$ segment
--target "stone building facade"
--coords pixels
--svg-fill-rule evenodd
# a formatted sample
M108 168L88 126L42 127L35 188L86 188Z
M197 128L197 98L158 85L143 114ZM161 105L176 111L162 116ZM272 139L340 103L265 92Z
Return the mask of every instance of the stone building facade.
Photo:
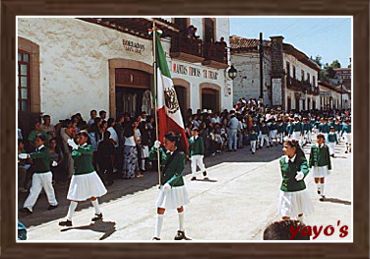
M18 18L17 42L18 46L18 109L25 112L50 114L55 124L59 120L67 118L79 111L86 120L91 109L108 111L108 115L114 117L123 112L135 113L147 107L153 85L153 63L152 40L148 32L152 23L150 19L138 18L133 19L97 18L23 18ZM215 18L210 21L202 18L189 18L189 24L199 25L198 35L201 48L199 53L188 53L189 49L182 46L174 46L174 39L179 37L180 31L178 24L171 18L157 18L157 24L164 32L161 40L178 94L182 111L188 108L219 110L232 107L231 81L225 74L229 59L226 52L214 51L219 37L224 37L228 45L229 21L223 18ZM214 35L204 34L212 29ZM208 99L216 100L216 103L207 102ZM186 73L180 68L186 66Z
M289 44L283 42L284 38L281 36L270 37L270 40L263 40L263 100L266 105L275 107L279 106L287 110L300 110L319 109L319 90L317 82L320 69L318 65L309 59L305 54ZM260 72L259 68L260 62L259 40L255 39L247 39L236 36L230 36L231 58L231 62L239 72L237 78L233 81L234 97L235 101L242 97L260 99Z

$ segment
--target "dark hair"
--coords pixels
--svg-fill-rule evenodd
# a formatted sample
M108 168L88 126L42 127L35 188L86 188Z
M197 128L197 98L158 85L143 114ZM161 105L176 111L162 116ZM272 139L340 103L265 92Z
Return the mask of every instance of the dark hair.
M50 115L43 115L42 119L43 117L43 121L44 120L48 118L51 118Z
M108 127L111 127L114 122L115 122L114 118L109 118L107 122Z
M300 163L302 159L305 160L306 160L305 154L304 153L300 146L298 141L293 139L289 139L284 142L286 143L291 147L295 148L296 150L296 157L295 162L299 162Z
M178 146L180 140L180 136L175 134L174 132L168 132L164 137L171 142L175 142L175 145Z
M45 136L41 134L37 134L35 139L38 138L44 142L46 139L46 137Z
M317 139L321 139L320 138L325 140L325 136L323 134L319 133L317 136Z
M104 140L106 140L110 138L111 134L109 131L105 131L104 134Z
M93 112L97 113L96 112L98 111L94 110L92 110L91 109L90 114Z
M302 231L306 226L298 221L296 220L292 220L288 219L290 220L285 220L277 221L272 223L264 230L263 237L264 240L310 240L310 237L308 232L307 235L302 235ZM294 228L297 233L292 239L291 233L292 235L291 229Z
M99 116L100 116L105 113L106 115L106 111L102 110L99 111Z

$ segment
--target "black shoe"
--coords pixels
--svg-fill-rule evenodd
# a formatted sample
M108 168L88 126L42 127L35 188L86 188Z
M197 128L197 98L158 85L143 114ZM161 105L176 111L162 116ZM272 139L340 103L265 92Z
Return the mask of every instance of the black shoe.
M207 172L205 170L203 173L204 178L205 177L207 176Z
M253 156L255 153L256 152L252 152Z
M68 220L64 220L66 221L61 221L59 222L59 226L64 226L71 227L72 225L72 221Z
M49 205L48 210L52 210L57 208L59 206L57 205Z
M194 181L196 180L196 177L193 177L189 180Z
M153 237L152 240L159 240L161 239L157 237Z
M177 233L177 234L174 239L175 240L191 240L191 239L185 236L185 232L183 231L178 230Z
M320 199L318 200L322 201L325 201L325 196L322 195Z
M102 213L98 214L95 214L94 218L92 218L92 221L96 221L104 219L103 218L103 217Z
M346 155L348 152L349 151L345 151Z
M20 211L29 215L33 213L33 211L28 208L22 208Z
M318 189L317 193L320 195L321 193Z

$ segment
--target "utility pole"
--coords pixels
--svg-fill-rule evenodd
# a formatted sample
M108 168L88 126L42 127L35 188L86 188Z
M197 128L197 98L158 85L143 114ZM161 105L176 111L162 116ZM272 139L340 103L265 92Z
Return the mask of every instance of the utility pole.
M263 39L262 32L260 32L259 37L259 47L260 65L260 95L259 97L262 101L263 103Z

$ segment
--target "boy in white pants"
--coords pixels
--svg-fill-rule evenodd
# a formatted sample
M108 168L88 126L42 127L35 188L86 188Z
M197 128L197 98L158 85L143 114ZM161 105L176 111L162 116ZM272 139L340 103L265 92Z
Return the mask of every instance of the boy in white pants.
M337 135L333 126L331 126L330 129L330 131L328 135L328 144L330 155L330 156L335 157L335 148L337 143L338 145L338 140Z
M32 178L32 184L29 195L25 201L23 208L23 211L29 214L33 213L33 207L37 201L37 200L43 188L48 199L49 205L48 210L55 209L58 205L55 195L54 189L52 185L52 173L50 170L50 159L49 150L44 146L45 138L43 135L36 135L35 141L36 151L32 153L28 154L19 154L19 159L32 159L34 165L35 171Z
M197 127L192 128L192 136L189 140L189 153L191 161L192 181L196 180L197 166L198 166L203 174L204 177L208 176L206 170L205 166L203 162L204 154L204 143L203 138L199 136L199 132Z
M249 137L250 137L250 141L251 149L252 154L255 154L256 150L257 142L257 134L252 128L252 130Z

